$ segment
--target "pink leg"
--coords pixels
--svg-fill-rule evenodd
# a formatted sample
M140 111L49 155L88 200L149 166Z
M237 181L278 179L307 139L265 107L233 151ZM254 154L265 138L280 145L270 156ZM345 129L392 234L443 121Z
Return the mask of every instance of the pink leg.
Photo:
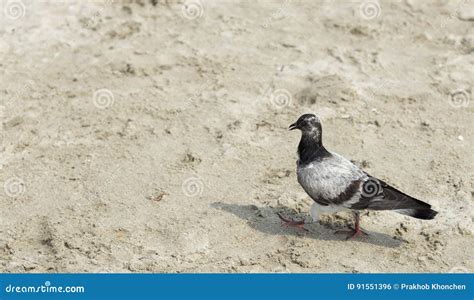
M288 219L284 217L279 213L276 213L283 222L283 226L288 227L294 227L308 231L306 228L304 228L305 223L304 220L298 221Z
M346 230L340 230L335 232L335 234L346 234L347 236L346 240L353 239L358 236L361 235L365 235L367 236L368 234L360 228L360 219L359 214L357 211L355 214L355 224L354 229Z

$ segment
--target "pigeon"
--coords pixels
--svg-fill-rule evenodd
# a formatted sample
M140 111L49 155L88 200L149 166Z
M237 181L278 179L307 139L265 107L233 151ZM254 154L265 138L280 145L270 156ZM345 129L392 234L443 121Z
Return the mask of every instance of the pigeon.
M304 114L294 123L289 126L289 130L299 129L302 133L301 139L298 146L297 177L299 183L314 202L309 211L313 222L317 222L322 214L334 213L343 210L350 210L354 212L355 218L355 224L353 228L335 232L347 234L347 239L363 234L368 234L359 227L360 210L391 210L401 214L419 219L428 220L433 219L437 214L436 210L431 209L431 205L407 195L383 181L368 174L347 159L336 153L326 150L322 142L322 129L320 120L315 114ZM288 219L279 214L278 215L285 225L303 228L305 222Z

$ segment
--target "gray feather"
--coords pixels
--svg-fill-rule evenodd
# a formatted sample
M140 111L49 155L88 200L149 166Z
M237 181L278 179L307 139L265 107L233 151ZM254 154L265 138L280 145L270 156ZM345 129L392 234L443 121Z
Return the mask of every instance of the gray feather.
M320 160L312 162L308 164L297 164L297 173L298 181L303 188L314 201L321 205L344 205L350 203L360 198L362 184L368 177L366 174L351 162L343 157L335 153L330 153L332 154Z

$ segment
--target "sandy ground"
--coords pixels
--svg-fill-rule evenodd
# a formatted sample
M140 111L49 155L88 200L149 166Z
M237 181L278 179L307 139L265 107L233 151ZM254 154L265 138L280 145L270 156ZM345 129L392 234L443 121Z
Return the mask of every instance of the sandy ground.
M473 205L473 152L474 4L469 1L393 1L389 2L335 1L234 1L142 2L32 1L1 1L0 36L0 116L2 125L0 155L0 272L465 272L474 270ZM285 130L301 113L316 112L322 119L326 147L353 160L371 174L385 180L412 195L431 203L440 213L434 221L421 221L391 212L363 213L362 224L371 236L348 242L333 232L351 223L351 216L344 213L326 217L318 224L307 225L308 232L282 227L276 213L306 219L311 202L296 181L295 164L299 133Z

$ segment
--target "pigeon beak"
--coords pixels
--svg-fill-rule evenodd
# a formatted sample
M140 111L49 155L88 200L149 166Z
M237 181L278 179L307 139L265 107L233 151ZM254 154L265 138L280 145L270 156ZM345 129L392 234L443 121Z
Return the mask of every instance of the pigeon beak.
M296 124L297 123L294 123L290 125L288 129L290 131L298 128Z

